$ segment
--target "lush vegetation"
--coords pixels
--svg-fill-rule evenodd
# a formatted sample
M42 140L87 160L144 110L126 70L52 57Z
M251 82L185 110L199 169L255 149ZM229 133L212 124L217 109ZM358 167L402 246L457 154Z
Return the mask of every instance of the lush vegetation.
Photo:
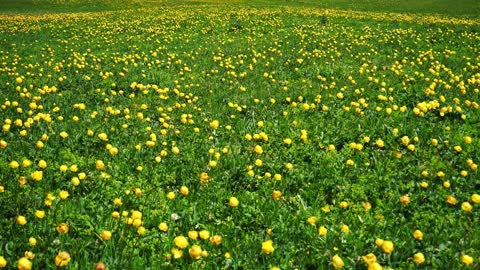
M383 269L470 269L480 266L480 174L477 167L480 160L480 21L475 14L451 9L451 15L431 8L432 14L418 14L404 1L399 1L400 13L383 13L392 10L373 7L350 9L339 2L207 2L130 2L120 9L120 0L95 3L82 9L76 1L14 2L4 6L0 19L0 267L26 269L106 269L222 268L233 269ZM368 6L361 0L356 7Z

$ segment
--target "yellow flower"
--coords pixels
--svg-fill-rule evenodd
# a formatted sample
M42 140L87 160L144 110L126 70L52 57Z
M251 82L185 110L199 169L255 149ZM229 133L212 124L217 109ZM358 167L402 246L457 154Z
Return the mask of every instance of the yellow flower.
M275 200L279 200L281 198L282 194L282 192L278 190L274 190L272 193L272 198Z
M96 169L99 170L103 170L105 166L104 162L101 160L97 160L96 163Z
M138 219L138 220L142 219L142 212L134 210L133 212L132 210L131 218L135 220Z
M320 236L324 236L327 235L328 231L328 229L324 226L320 226L318 230L318 232Z
M423 254L424 253L419 252L414 255L414 259L413 259L416 264L421 264L425 262L425 258Z
M209 239L212 244L215 245L220 245L222 242L222 236L218 235L213 235L215 236L210 237L210 239Z
M59 194L59 197L64 200L67 199L67 198L69 195L68 191L62 190L61 190Z
M341 231L345 233L348 233L350 231L349 226L348 226L344 224L341 226Z
M334 255L332 259L332 263L335 269L340 269L344 267L344 263L340 256L339 257L336 253L336 255Z
M470 255L463 254L461 257L461 261L468 266L469 265L473 263L474 261L473 257L469 256Z
M206 172L202 172L200 176L200 181L204 183L208 182L209 181L209 177L207 173Z
M41 219L45 217L45 211L41 210L36 210L35 215L37 218Z
M229 198L229 206L233 207L237 207L239 204L239 202L237 198L232 196L232 197Z
M169 228L167 224L168 223L163 222L161 223L160 223L158 227L161 231L166 232L167 232Z
M119 151L117 147L110 147L112 148L108 149L109 153L112 155L117 155Z
M468 202L463 202L461 206L461 209L466 212L471 212L473 208L471 204Z
M258 154L262 154L263 153L263 149L260 145L256 145L254 148L254 152Z
M219 125L219 121L218 120L214 120L210 122L210 127L215 130L218 129Z
M137 230L137 233L140 235L145 235L147 231L145 227L141 226L139 226Z
M27 222L26 218L23 216L18 216L16 220L16 222L17 224L22 226L26 224Z
M191 257L195 259L199 259L202 255L202 249L201 247L197 245L193 245L189 250L189 253Z
M111 239L112 235L111 231L109 231L105 230L101 232L100 235L101 238L106 241Z
M388 254L392 253L394 250L394 245L392 241L387 240L385 241L384 241L381 247L384 252Z
M45 160L41 160L38 162L38 166L42 169L45 169L47 166L47 162Z
M171 200L175 199L176 196L174 192L168 192L167 195L167 199Z
M189 231L188 234L189 238L193 240L196 240L198 237L198 232L194 230L193 231Z
M375 263L377 260L376 256L372 253L370 253L364 256L362 256L363 261L367 264L369 265Z
M64 251L60 251L56 257L55 258L55 265L59 267L63 267L67 266L71 259L71 258L69 253Z
M189 244L187 238L186 238L183 236L178 236L174 238L174 242L176 246L182 249L186 248Z
M478 204L480 204L480 195L478 194L473 194L472 196L471 194L471 199L473 203Z
M283 140L283 143L287 145L290 145L292 142L293 141L289 138L287 138Z
M41 181L43 178L43 171L35 171L31 173L31 176L33 180L37 181Z
M313 216L312 216L307 219L307 223L309 223L311 225L315 226L315 225L317 221L317 217Z
M30 237L29 239L29 243L31 246L35 246L37 244L37 240L33 237Z
M29 258L23 257L22 258L21 257L17 263L17 266L18 270L30 270L32 267L32 262L28 259Z
M173 248L171 251L173 255L174 259L178 259L182 257L183 255L183 251L176 248Z
M370 202L365 202L364 201L363 206L365 210L366 211L367 211L371 210L372 206Z
M457 200L454 196L450 195L447 197L447 202L452 205L456 205L457 204Z
M382 139L378 139L377 141L376 139L376 145L381 148L385 147L384 146L384 141Z
M57 232L61 234L65 234L68 233L69 229L69 228L68 224L64 223L59 223L61 224L58 224L56 228Z
M6 267L6 266L8 263L3 256L0 256L0 268L2 268Z
M421 241L419 240L423 240L423 233L419 230L415 230L413 234L413 236L415 239Z
M5 149L8 145L8 143L6 141L2 140L0 140L0 149Z
M271 254L274 250L275 248L273 246L273 242L272 240L268 240L262 243L262 251L266 254Z
M410 202L410 197L408 195L404 195L400 197L400 202L404 205L408 205Z
M98 133L98 138L103 141L108 141L108 135L105 133L100 133L99 135Z
M383 268L379 263L375 262L372 263L368 265L368 270L382 270Z
M189 194L189 190L188 187L184 186L182 186L179 191L180 193L181 194L185 196L187 196Z
M201 239L205 240L209 238L210 236L210 232L207 230L203 230L199 232L199 235Z

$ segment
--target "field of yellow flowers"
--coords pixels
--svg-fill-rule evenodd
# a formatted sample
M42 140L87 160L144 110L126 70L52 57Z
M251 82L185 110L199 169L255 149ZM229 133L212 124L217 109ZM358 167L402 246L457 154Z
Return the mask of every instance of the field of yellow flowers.
M473 269L480 266L480 44L480 19L454 16L389 13L281 5L260 5L215 3L157 4L150 7L92 12L2 14L0 22L0 268L13 269L423 269Z

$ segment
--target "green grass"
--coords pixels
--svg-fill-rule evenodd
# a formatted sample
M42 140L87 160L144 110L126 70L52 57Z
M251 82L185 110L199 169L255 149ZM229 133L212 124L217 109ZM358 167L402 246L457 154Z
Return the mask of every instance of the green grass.
M373 2L359 2L352 8L345 2L259 2L250 3L207 1L173 2L135 2L123 8L114 0L86 5L73 1L61 6L53 2L13 2L0 6L5 13L0 18L0 267L7 261L6 269L16 269L21 257L28 257L36 270L60 268L59 254L70 254L66 269L94 269L99 261L112 269L330 269L341 266L335 254L341 258L345 269L368 269L362 257L372 252L381 266L396 269L471 269L480 266L479 170L480 156L480 63L478 41L480 22L476 16L451 9L447 16L440 5L428 12L443 14L428 16L406 4L375 6ZM393 251L381 244L380 238L394 243ZM179 244L178 236L188 237L188 247ZM414 262L414 255L422 252L424 263ZM414 238L415 230L423 231L423 240ZM329 231L325 236L318 233L322 225ZM231 206L232 196L241 203ZM46 211L43 218L37 217L38 211ZM197 256L197 246L206 251ZM272 239L274 251L267 246Z
M196 5L202 4L215 5L229 3L234 5L239 3L257 6L276 6L309 7L363 11L404 13L427 14L439 14L460 17L478 18L480 15L480 2L475 0L460 0L456 1L448 0L379 0L284 0L277 1L267 0L258 0L248 1L244 0L230 1L207 0L203 1L189 0L191 1L153 0L149 1L129 0L111 0L97 1L89 0L85 1L69 0L60 1L52 0L0 0L0 12L19 13L26 12L30 13L57 12L79 12L98 11L141 8L148 8L160 6L181 4Z

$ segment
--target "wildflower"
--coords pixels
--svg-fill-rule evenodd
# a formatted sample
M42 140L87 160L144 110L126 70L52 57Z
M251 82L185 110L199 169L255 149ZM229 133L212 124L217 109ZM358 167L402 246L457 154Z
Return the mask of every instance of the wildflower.
M4 257L2 256L0 256L0 268L2 268L6 267L6 266L8 263Z
M186 248L189 244L187 238L186 238L183 236L178 236L174 238L174 242L176 246L182 249Z
M272 240L268 240L262 243L262 251L266 254L271 254L274 250L275 248L273 246L273 242Z
M195 259L199 259L202 255L202 248L198 245L194 245L189 249L189 253L191 257Z
M383 148L384 146L384 141L382 139L378 139L377 141L376 139L376 144L379 148Z
M59 197L64 200L67 199L67 198L69 195L68 191L64 190L61 190L59 194Z
M471 212L473 208L471 204L468 202L463 202L461 206L461 209L466 212Z
M237 198L232 196L232 197L229 198L229 206L233 207L237 207L239 204L239 202Z
M193 240L196 240L198 237L198 232L194 230L193 231L189 231L188 233L188 237Z
M362 256L363 261L368 265L375 263L377 260L376 256L372 253L370 253L364 256Z
M423 254L424 253L419 252L414 255L414 259L413 259L416 264L421 264L425 262L425 258Z
M474 261L473 257L469 256L470 255L463 254L461 257L461 261L466 265L468 266L469 265L473 263Z
M314 216L312 216L307 219L307 223L308 223L313 226L315 226L316 222L317 222L317 218Z
M275 200L279 200L281 198L282 194L282 192L278 190L274 190L272 193L272 198Z
M37 182L42 180L43 178L43 171L35 171L31 173L31 176L33 180L37 181Z
M218 235L213 235L215 236L210 237L210 239L209 239L212 244L215 245L220 245L222 242L222 236Z
M344 267L344 263L340 256L339 257L336 253L336 255L334 255L332 259L332 263L335 269L340 269Z
M32 262L28 259L29 258L23 257L22 258L21 257L17 263L17 266L18 270L30 270L32 267Z
M210 232L207 230L203 230L199 232L199 235L201 239L205 240L209 238L210 236Z
M41 210L36 210L35 215L37 218L41 219L45 217L45 211Z
M326 227L322 226L320 226L318 230L318 232L320 236L324 236L327 235L328 231L328 229Z
M181 194L185 196L187 196L189 194L189 190L188 187L184 186L182 186L179 191L180 193Z
M160 223L158 227L161 231L166 232L167 232L169 228L167 224L168 223L163 222L161 223Z
M392 253L394 250L394 245L392 241L387 240L382 243L381 247L384 252L388 254Z
M402 196L400 198L400 202L404 205L408 205L410 202L410 197L407 195Z
M59 267L62 267L67 266L71 259L70 255L68 252L62 251L58 253L58 254L55 258L55 265Z
M171 250L173 255L174 259L178 259L182 257L183 255L183 251L180 250L176 248L174 248Z
M25 225L27 222L26 218L23 216L18 216L16 220L16 223L21 226Z
M421 241L419 240L423 240L423 233L419 230L415 230L413 234L413 236L415 239Z
M65 234L68 233L69 229L69 228L68 224L64 223L59 223L61 224L58 224L56 228L57 232L61 234Z
M210 122L210 127L215 130L218 129L219 125L219 121L218 120L214 120Z
M105 230L100 233L100 237L104 240L107 241L111 239L112 235L111 231L110 231Z
M474 194L472 195L471 196L471 201L476 204L480 204L480 195L478 194Z
M200 181L204 183L208 182L209 181L209 177L207 173L206 172L202 172L200 176Z
M450 195L448 196L447 197L447 203L449 203L451 205L455 205L457 204L457 200L454 196Z

